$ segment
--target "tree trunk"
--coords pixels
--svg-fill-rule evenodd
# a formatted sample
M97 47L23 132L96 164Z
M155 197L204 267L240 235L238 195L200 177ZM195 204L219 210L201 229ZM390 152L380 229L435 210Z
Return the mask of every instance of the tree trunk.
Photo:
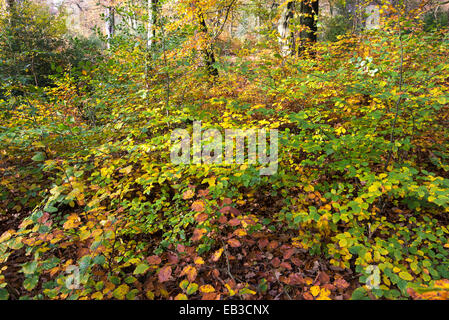
M319 7L319 0L302 0L300 10L300 22L301 28L300 35L300 39L299 54L309 45L317 41L317 22Z
M115 30L115 8L111 7L107 7L106 10L106 24L107 44L107 48L110 49L110 45L112 37L114 36Z
M291 1L287 3L287 4L282 14L278 25L279 41L281 48L281 54L284 56L291 54L294 54L295 50L295 43L294 34L290 28L290 21L294 15L295 1Z
M6 1L7 3L8 11L12 12L14 10L15 6L15 0L8 0Z
M209 75L215 77L219 75L218 71L214 65L216 61L215 56L213 50L212 44L208 43L207 43L205 48L203 50L204 57L206 68L207 71ZM199 16L200 30L206 35L208 34L208 30L204 17L202 13L200 13Z
M147 35L147 47L150 48L153 46L153 42L155 37L156 37L156 27L158 15L158 10L157 8L158 4L158 0L147 0L148 9L148 14Z
M7 9L10 14L10 23L11 27L14 27L16 24L17 15L16 6L15 0L7 0Z

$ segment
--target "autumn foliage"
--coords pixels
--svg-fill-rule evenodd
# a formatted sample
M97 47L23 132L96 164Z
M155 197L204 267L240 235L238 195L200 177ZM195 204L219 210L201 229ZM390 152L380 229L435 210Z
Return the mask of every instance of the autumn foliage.
M307 47L301 54L281 55L275 32L268 27L278 16L273 16L259 37L245 43L230 40L229 53L220 55L218 48L226 39L223 16L212 24L208 11L226 13L228 1L185 1L161 13L152 47L148 46L144 34L118 35L98 59L60 70L47 87L25 86L3 88L0 107L0 299L308 299L448 299L449 233L448 227L449 197L449 94L449 40L447 30L425 30L421 19L427 8L418 6L410 11L384 1L380 28L339 36L335 42L320 41ZM174 128L192 129L192 121L201 121L204 128L270 128L279 130L279 163L276 175L260 176L257 164L216 165L208 164L177 165L170 162L170 134ZM79 273L79 286L71 286L74 275L66 270L74 265ZM230 10L237 10L242 4L233 1Z

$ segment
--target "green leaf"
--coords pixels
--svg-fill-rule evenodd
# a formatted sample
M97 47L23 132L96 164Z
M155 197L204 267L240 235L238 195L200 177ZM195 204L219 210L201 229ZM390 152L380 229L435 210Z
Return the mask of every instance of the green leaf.
M180 285L179 285L181 289L185 290L188 286L189 285L189 281L188 280L185 280L181 281Z
M413 276L407 272L403 271L402 270L399 274L399 277L404 280L408 281L412 281L413 280Z
M39 152L35 154L32 158L33 161L40 162L45 160L45 154L43 152Z
M195 283L191 283L187 288L186 294L187 293L189 295L194 294L198 289L198 285Z
M35 288L38 283L39 279L39 276L36 275L29 278L26 278L23 283L24 288L29 291L30 291Z
M369 300L369 298L367 296L365 289L362 287L358 287L360 288L355 289L353 293L352 292L351 300Z
M137 275L144 274L149 268L149 267L146 263L142 263L138 265L134 271L134 274Z
M22 267L22 272L25 274L32 274L36 271L37 267L37 261L33 261L31 262L25 263Z
M9 294L7 290L3 288L0 288L0 300L8 300L9 298Z
M126 295L129 291L129 286L125 284L121 285L117 288L114 290L113 295L116 298L122 300L124 299Z

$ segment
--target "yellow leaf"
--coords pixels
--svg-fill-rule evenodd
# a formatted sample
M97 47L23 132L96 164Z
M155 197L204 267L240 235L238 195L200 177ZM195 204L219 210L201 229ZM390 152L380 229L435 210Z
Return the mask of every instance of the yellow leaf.
M222 254L224 249L222 248L221 248L215 252L214 253L212 256L212 261L214 261L214 262L218 261Z
M325 300L329 299L328 297L331 293L329 289L323 288L321 288L319 298L318 296L317 300Z
M127 175L132 171L133 167L131 164L130 166L128 166L122 169L120 169L120 172L125 174Z
M212 187L216 185L216 179L215 177L211 177L209 178L203 179L202 183L208 183L210 187Z
M83 230L80 234L80 240L83 241L89 238L90 236L91 235L89 230Z
M339 244L339 246L343 248L347 246L347 240L345 239L340 239Z
M315 297L319 295L318 294L320 293L320 287L318 286L312 286L310 289L311 294Z
M228 290L229 291L229 295L232 296L236 294L236 292L231 288L229 284L225 284L225 286Z
M1 235L0 239L0 243L6 241L10 239L11 237L15 232L15 231L11 229L7 231L6 231Z
M100 300L103 298L103 294L100 292L94 292L96 293L92 294L91 298L93 299Z
M187 296L184 294L181 293L177 295L174 299L175 300L188 300Z
M236 235L240 237L242 237L248 234L247 233L244 229L238 228L240 229L235 230L234 233Z

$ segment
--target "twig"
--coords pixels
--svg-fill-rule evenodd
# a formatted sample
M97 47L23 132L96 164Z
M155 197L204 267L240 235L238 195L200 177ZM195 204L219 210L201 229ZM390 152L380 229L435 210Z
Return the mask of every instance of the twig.
M272 270L274 276L281 287L286 296L290 299L288 300L292 300L291 296L289 294L285 289L284 285L280 282L279 278L277 277L275 272Z
M227 265L227 272L228 274L231 278L233 280L236 282L237 282L236 280L232 274L230 270L230 265L228 256L226 246L223 241L221 241L223 246L224 251ZM240 279L237 280L241 281Z

